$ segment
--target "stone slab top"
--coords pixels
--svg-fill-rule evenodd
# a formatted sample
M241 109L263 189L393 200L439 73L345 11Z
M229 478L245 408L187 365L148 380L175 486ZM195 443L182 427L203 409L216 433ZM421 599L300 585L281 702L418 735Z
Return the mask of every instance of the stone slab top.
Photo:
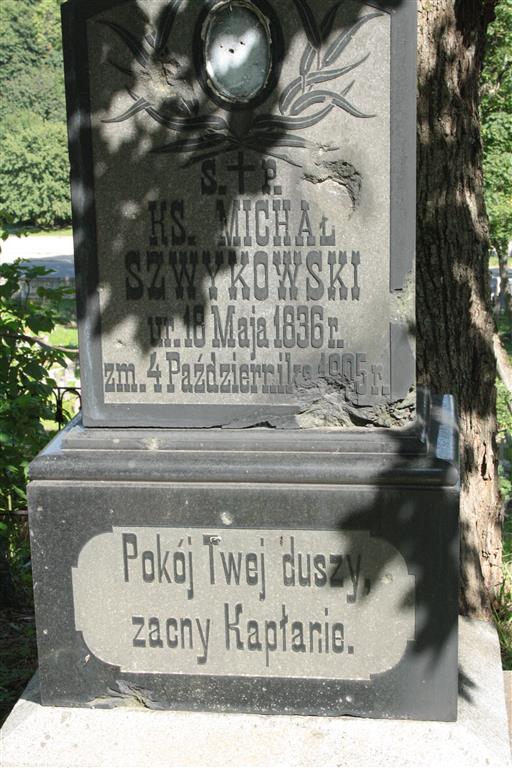
M30 465L31 481L65 479L77 481L96 480L118 480L158 482L277 482L307 484L365 484L409 486L455 486L459 483L458 462L458 438L455 403L451 396L424 398L422 405L423 417L416 422L415 428L398 433L387 430L353 430L343 433L333 430L319 430L306 434L295 431L266 429L236 430L217 429L171 430L83 428L80 415L60 433Z

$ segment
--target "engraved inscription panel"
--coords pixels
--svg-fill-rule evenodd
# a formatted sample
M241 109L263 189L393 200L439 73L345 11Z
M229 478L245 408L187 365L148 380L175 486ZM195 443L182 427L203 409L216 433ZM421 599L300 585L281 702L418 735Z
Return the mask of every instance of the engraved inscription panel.
M367 408L364 419L378 422L378 410L408 394L392 392L392 327L413 327L412 278L400 296L390 291L391 187L391 13L360 2L239 1L237 14L224 35L219 27L226 3L126 2L88 19L87 31L100 313L93 326L99 339L102 394L105 404L292 406L298 426L345 426L347 408ZM252 33L246 22L251 14L259 21ZM404 332L401 343L414 345Z
M414 639L414 577L409 574L402 555L388 543L362 532L296 530L129 527L119 527L90 539L83 547L72 576L76 630L80 630L92 654L126 672L236 676L284 677L364 680L395 667L404 654L407 642Z

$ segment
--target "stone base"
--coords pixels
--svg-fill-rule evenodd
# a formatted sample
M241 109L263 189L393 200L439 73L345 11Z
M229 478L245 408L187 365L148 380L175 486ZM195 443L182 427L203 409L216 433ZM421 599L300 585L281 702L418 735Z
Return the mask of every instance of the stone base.
M349 718L301 717L149 711L123 707L108 710L44 707L39 703L37 682L33 680L7 720L0 734L0 753L2 768L135 768L212 767L270 766L349 766L353 768L452 766L512 768L499 646L495 630L488 624L462 619L460 623L460 670L459 717L456 723L389 721Z
M457 718L458 518L459 507L458 438L451 396L424 400L423 417L406 431L380 430L367 431L209 430L88 429L72 423L31 463L28 494L41 698L46 706L118 706L121 698L155 709L296 716L346 716L451 721Z

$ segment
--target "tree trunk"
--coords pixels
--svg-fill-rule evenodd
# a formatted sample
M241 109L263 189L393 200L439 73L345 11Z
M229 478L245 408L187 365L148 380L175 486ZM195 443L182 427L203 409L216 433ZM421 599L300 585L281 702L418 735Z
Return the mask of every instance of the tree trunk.
M479 119L479 79L488 22L492 21L494 2L480 0L419 0L418 81L418 167L417 328L419 381L438 393L453 393L456 397L460 416L462 491L461 498L461 606L463 613L488 618L491 601L501 581L501 545L502 511L499 497L496 441L496 396L495 387L496 365L493 349L493 324L488 283L488 226L483 197L482 156Z

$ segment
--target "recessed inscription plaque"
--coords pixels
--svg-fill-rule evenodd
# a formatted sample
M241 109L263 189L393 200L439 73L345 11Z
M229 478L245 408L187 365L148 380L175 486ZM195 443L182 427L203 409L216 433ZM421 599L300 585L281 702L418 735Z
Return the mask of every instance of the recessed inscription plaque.
M87 290L79 280L84 316L81 323L82 355L86 353L84 423L166 426L223 426L340 427L358 425L400 426L414 417L414 274L414 135L415 81L400 61L405 39L414 53L414 9L399 9L352 0L279 0L198 3L128 0L103 10L100 3L84 4L85 56L77 76L87 93L88 137L71 154L82 159L86 145L91 188L84 194L82 166L74 194L75 210L90 223L87 237L77 236L78 271L86 269ZM67 84L72 105L76 98L74 80Z
M404 559L391 545L364 532L284 530L126 527L96 536L83 547L73 574L75 622L91 652L100 660L120 667L124 672L237 676L287 677L364 680L393 668L403 656L408 640L414 640L414 577L409 575Z

